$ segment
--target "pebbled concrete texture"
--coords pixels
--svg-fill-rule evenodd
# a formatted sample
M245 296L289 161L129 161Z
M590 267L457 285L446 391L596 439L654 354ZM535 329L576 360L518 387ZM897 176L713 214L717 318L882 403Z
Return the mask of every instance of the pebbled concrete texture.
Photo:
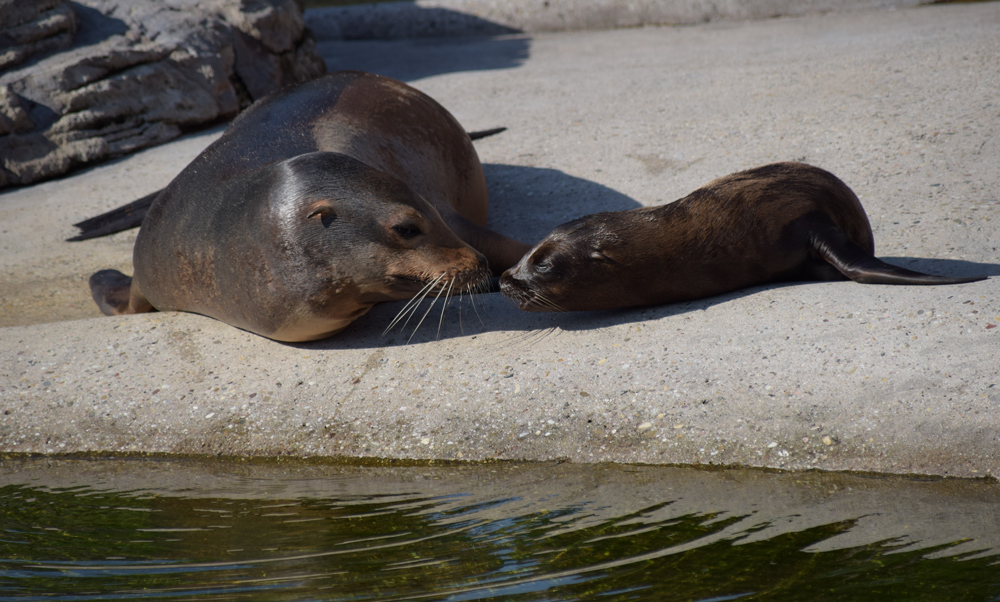
M403 304L382 305L337 337L305 345L281 345L200 316L172 313L100 318L84 283L91 272L109 266L129 271L134 232L82 243L65 243L74 222L162 187L221 130L204 132L68 178L0 194L0 451L43 453L90 451L469 459L516 459L669 464L716 464L971 476L1000 473L1000 231L1000 37L1000 3L984 3L822 14L758 21L466 38L319 42L329 69L361 68L404 79L445 104L470 131L503 125L509 130L476 143L491 187L491 227L534 242L557 224L588 213L669 202L719 175L776 160L804 160L835 172L858 193L873 225L877 254L888 261L931 272L993 275L985 282L945 287L895 287L839 283L808 283L761 287L691 303L625 311L569 314L524 314L495 294L450 305L438 334L439 303L419 330L382 331Z

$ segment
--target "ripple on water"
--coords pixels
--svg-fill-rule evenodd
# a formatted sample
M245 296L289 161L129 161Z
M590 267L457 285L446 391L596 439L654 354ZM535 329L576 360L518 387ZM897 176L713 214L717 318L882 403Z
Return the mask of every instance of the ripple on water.
M520 464L420 465L346 465L310 462L241 462L162 459L4 459L0 460L0 600L122 600L159 598L189 600L733 600L745 597L773 600L988 600L1000 595L995 561L1000 545L1000 486L990 482L684 468Z

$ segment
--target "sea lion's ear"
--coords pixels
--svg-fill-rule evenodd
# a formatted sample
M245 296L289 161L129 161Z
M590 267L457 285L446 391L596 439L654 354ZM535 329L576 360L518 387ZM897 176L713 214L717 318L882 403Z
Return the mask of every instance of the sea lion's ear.
M337 216L333 207L327 201L319 201L308 208L307 219L320 219L324 227L329 227L331 223L337 219Z

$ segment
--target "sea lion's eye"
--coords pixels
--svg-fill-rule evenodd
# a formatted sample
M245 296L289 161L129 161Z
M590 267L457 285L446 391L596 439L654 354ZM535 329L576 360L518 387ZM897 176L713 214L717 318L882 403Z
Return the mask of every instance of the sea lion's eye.
M397 225L392 228L398 235L404 239L411 239L422 234L421 230L417 227L413 225Z
M552 268L552 264L550 260L546 259L535 264L534 268L537 273L544 274L550 272Z
M602 251L598 250L593 250L590 255L591 259L614 265L618 263Z

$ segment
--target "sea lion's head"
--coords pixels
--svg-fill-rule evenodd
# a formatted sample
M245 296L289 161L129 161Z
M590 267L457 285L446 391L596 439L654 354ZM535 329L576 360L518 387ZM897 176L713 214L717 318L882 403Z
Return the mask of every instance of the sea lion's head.
M317 323L328 321L337 331L367 311L377 302L408 299L429 285L445 294L475 289L488 280L489 272L485 257L453 234L436 209L400 180L340 153L314 152L282 162L276 170L270 194L269 217L278 231L275 257L280 257L280 278L290 290L288 318L275 338L328 336L332 332L314 333Z
M642 241L620 235L628 230L627 225L620 222L633 218L627 212L593 214L558 226L523 256L519 263L505 272L500 279L500 287L503 294L518 303L520 309L528 311L567 311L594 310L631 305L632 283L648 278L655 278L655 274L643 274L644 255L642 251Z

